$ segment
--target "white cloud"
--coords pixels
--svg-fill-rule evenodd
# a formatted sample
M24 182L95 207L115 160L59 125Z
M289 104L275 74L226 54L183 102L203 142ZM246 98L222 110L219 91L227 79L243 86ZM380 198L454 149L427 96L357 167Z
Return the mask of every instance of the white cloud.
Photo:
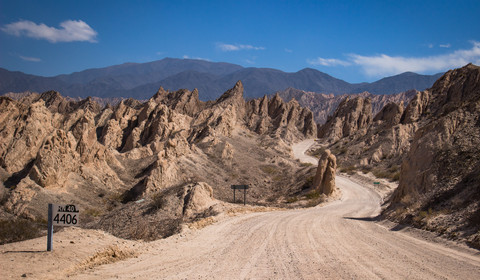
M41 60L40 58L30 57L19 55L19 57L23 60L31 62L40 62Z
M287 48L283 49L286 51L284 52L291 53L293 52L293 50Z
M391 56L384 54L369 56L354 54L347 55L348 59L343 60L332 58L323 58L319 57L315 59L308 59L307 62L312 65L325 66L350 66L355 65L362 68L366 75L371 76L381 76L394 75L409 71L420 73L431 72L441 72L449 69L461 67L469 63L480 64L480 42L472 41L472 48L468 49L461 49L445 54L423 57L415 57Z
M394 75L408 71L419 72L444 71L448 69L461 67L471 62L476 64L480 64L480 42L472 41L473 45L471 49L459 50L446 54L426 57L408 57L396 56L394 57L383 54L372 56L364 56L355 54L349 55L354 64L361 66L367 75L372 76Z
M217 43L217 48L225 52L231 51L248 50L264 50L267 48L249 45L239 44L231 44Z
M187 55L183 55L183 59L189 59L200 60L207 61L211 61L210 59L198 57L191 57Z
M431 44L426 45L429 47L427 48L433 48L434 46L434 45L430 43Z
M308 59L307 62L312 65L330 66L334 66L339 65L346 66L351 65L351 63L347 61L337 59L329 58L323 58L319 57L315 59Z
M450 48L451 46L451 44L440 44L439 47L444 48Z
M24 20L8 24L0 28L4 32L18 37L23 36L38 39L44 39L52 43L63 42L84 41L93 42L97 42L96 40L97 32L91 28L88 24L81 20L76 21L74 20L68 20L60 23L60 29L54 27L50 27L42 23L41 24L37 24L31 21Z

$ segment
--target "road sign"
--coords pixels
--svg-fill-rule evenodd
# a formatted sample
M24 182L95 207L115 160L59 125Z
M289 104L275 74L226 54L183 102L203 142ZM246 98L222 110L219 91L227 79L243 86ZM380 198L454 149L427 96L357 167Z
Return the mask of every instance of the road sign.
M378 185L381 183L379 182L375 182L372 184Z
M78 225L79 219L79 212L78 208L74 205L53 205L53 209L52 216L53 225L58 226L74 226Z
M238 189L239 190L243 189L244 191L244 205L246 205L246 191L249 187L249 185L231 185L231 190L232 188L234 192L233 193L233 198L234 204L236 200L235 195L235 191Z
M231 185L231 188L234 189L244 189L244 190L249 188L249 185Z
M79 210L77 206L71 204L69 205L60 205L48 204L48 208L47 243L47 251L52 251L53 237L53 225L60 226L75 226L79 224Z

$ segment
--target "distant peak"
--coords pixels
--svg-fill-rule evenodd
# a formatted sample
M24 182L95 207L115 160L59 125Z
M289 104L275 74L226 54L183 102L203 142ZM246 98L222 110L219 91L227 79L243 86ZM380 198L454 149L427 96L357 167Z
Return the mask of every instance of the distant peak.
M243 94L244 88L242 83L239 79L235 85L234 87L228 90L221 96L217 99L216 104L222 103L223 102L229 99L242 99L243 101Z
M240 79L239 81L238 79L237 83L236 83L234 88L241 88L243 92L243 85Z

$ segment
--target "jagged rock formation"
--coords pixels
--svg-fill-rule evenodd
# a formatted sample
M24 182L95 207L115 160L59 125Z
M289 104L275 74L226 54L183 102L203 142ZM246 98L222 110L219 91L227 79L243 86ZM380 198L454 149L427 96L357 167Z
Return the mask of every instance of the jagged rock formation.
M404 110L404 108L403 104L392 103L388 103L388 104L384 106L380 112L374 117L373 121L376 122L382 122L386 125L389 126L393 126L399 123L400 123Z
M321 125L325 124L329 116L333 115L335 111L343 100L348 97L352 99L358 97L368 98L371 100L372 110L372 114L375 115L388 103L394 103L406 106L411 99L416 95L417 91L413 90L394 94L373 94L366 92L355 94L345 94L339 95L309 92L292 88L285 89L287 90L277 92L278 95L285 100L289 100L293 99L297 100L300 106L310 109L313 113L315 121Z
M391 103L387 105L362 129L343 134L343 127L351 128L350 122L358 123L361 106L353 107L350 114L342 109L347 106L339 106L332 119L319 130L320 135L326 131L322 149L329 148L336 157L341 170L361 170L365 172L371 171L377 176L399 181L399 185L393 194L388 209L384 212L384 216L394 220L441 233L453 238L461 238L480 249L480 236L478 232L480 225L480 195L478 185L480 169L480 67L470 64L465 67L448 72L437 81L431 89L417 93L404 110L401 105ZM348 119L347 115L357 117Z
M261 99L254 99L247 103L247 125L259 134L263 134L269 132L284 139L291 141L300 137L314 137L316 134L316 125L314 121L312 112L309 110L300 106L297 101L293 99L287 103L284 102L279 95L275 95L272 99L268 100L266 96Z
M413 123L419 120L420 117L424 112L429 101L430 97L430 92L428 90L421 92L417 93L410 103L408 105L405 111L405 113L401 120L402 123Z
M328 149L324 151L319 160L317 170L314 179L313 183L313 187L319 191L319 192L328 196L333 194L336 190L335 181L335 174L337 166L336 162L336 158Z
M412 113L412 103L417 102L413 99L405 110L402 102L394 102L388 103L372 118L371 101L362 97L357 97L352 99L345 98L334 113L325 124L318 129L318 135L323 141L323 148L329 148L337 157L337 162L342 170L361 169L365 171L374 170L378 174L393 180L398 180L400 164L404 155L409 148L411 138L418 127L417 123L405 122L406 115Z
M216 101L200 102L197 91L182 90L169 92L160 88L154 96L145 102L127 98L114 106L101 107L93 97L77 101L65 98L55 91L23 96L17 101L7 97L0 97L0 173L3 183L8 189L0 208L13 215L36 219L45 218L44 206L48 203L75 203L88 212L108 213L111 209L142 199L153 199L156 195L173 186L189 186L195 190L205 182L212 186L217 198L228 201L231 196L229 184L244 183L252 186L249 201L256 203L263 203L275 201L301 188L303 182L297 179L297 171L306 169L290 157L290 151L287 144L317 134L311 111L300 107L296 101L286 103L280 97L258 99L246 102L243 97L243 86L240 81ZM190 216L204 208L205 194L194 191L195 195L191 196L185 211ZM289 182L289 188L281 189L284 182Z
M439 231L452 236L467 238L472 245L480 248L480 236L478 232L480 225L480 192L478 186L480 170L480 67L470 64L462 68L450 71L437 81L432 88L418 95L407 108L404 122L411 122L416 121L420 127L413 137L411 147L402 164L399 186L392 197L392 203L386 215L397 220L414 224L430 230ZM423 215L418 213L428 213Z
M325 124L318 130L318 138L326 138L332 141L336 141L341 138L346 137L355 133L358 131L366 129L372 121L372 108L370 99L366 99L361 97L352 98L346 97L339 105L333 116L329 118Z
M92 227L106 230L121 238L151 240L169 236L178 232L181 223L194 221L199 218L207 217L215 214L223 208L221 201L214 199L212 187L204 182L187 184L183 186L178 186L165 189L155 195L154 197L147 199L142 203L133 203L124 205L114 212L103 216L100 221ZM127 227L123 226L126 224L130 225Z

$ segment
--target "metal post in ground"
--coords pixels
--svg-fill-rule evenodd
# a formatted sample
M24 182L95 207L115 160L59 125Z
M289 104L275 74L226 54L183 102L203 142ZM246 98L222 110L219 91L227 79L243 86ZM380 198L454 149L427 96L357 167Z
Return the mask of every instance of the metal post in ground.
M48 219L47 228L48 226L47 233L47 251L52 251L53 235L53 204L48 204Z
M246 188L244 188L244 207L246 204Z

